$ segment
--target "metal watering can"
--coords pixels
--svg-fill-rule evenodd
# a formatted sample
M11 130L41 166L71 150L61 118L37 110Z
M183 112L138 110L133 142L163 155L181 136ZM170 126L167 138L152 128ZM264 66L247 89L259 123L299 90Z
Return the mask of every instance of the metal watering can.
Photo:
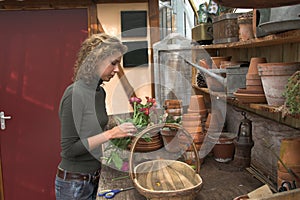
M199 70L202 75L204 74L205 76L208 87L211 91L220 92L225 92L229 96L233 96L233 93L239 88L245 88L246 86L246 75L248 71L248 69L249 63L243 63L232 66L225 69L207 69L191 62L183 58L185 62ZM222 74L226 74L225 78L224 76L223 78Z

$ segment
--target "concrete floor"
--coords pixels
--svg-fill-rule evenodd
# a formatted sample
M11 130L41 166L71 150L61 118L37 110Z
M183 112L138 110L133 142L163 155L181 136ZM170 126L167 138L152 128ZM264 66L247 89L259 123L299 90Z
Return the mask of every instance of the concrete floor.
M230 163L221 163L214 160L212 156L209 156L205 158L204 162L201 166L200 174L203 180L203 187L200 192L196 200L231 200L237 197L248 193L258 188L264 184L251 175L247 170L238 168L234 166Z

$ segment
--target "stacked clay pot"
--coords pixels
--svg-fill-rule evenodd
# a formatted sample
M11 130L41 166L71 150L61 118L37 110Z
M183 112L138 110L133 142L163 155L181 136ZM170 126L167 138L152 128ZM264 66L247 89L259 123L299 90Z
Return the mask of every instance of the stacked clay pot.
M203 95L192 95L190 98L190 102L187 112L190 113L195 113L200 114L202 118L205 118L207 115L207 110L205 104Z
M167 99L164 104L165 112L175 117L176 118L181 117L182 113L182 102L181 100L173 99Z
M258 73L258 64L261 63L267 63L266 58L262 57L253 57L252 59L251 57L249 68L246 77L246 88L241 88L237 90L234 94L238 99L240 102L245 103L266 103L266 98L265 96L261 78Z
M205 135L202 128L202 124L201 115L197 113L186 113L188 114L183 114L182 119L182 125L185 130L190 133L193 139L194 144L195 144L198 151L199 151L203 142ZM188 150L192 150L190 146Z
M255 91L260 94L260 93L264 93L264 92L261 79L258 73L258 69L257 67L259 63L265 63L267 62L266 58L262 57L254 57L252 58L251 58L249 67L248 72L246 76L246 89L251 91Z
M181 150L177 136L177 130L175 130L167 128L164 128L160 130L160 131L166 151L171 152L177 152ZM177 99L166 99L164 103L165 112L172 116L174 120L175 120L182 117L182 101Z
M295 137L297 138L293 138L283 139L281 140L280 153L279 157L286 167L293 171L293 172L296 176L300 177L300 156L299 152L300 148L300 137ZM292 185L294 180L298 188L300 184L300 179L295 178L292 174L290 174L282 164L279 160L278 162L277 177L277 184L279 188L283 182L288 182Z

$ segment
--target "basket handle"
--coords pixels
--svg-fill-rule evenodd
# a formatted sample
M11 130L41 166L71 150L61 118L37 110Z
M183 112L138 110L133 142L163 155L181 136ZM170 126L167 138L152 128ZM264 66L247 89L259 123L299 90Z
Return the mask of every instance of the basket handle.
M138 141L142 136L150 131L151 131L155 130L160 131L160 129L167 127L168 128L181 129L184 134L189 137L193 140L192 136L181 126L177 124L169 123L166 123L162 124L156 124L146 128L137 135L132 146L131 147L129 161L129 174L132 180L136 179L135 178L135 175L133 171L133 157L134 151ZM194 154L195 154L196 164L196 168L195 170L199 175L200 171L200 161L196 146L195 145L193 141L192 145Z

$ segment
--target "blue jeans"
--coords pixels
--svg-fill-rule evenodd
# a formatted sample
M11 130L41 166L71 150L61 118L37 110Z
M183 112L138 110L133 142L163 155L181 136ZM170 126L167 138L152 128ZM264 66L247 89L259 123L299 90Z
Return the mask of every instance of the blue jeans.
M56 176L55 183L55 188L56 200L96 200L97 191L98 187L98 182L93 183L93 181L81 181L73 180L67 181L63 179Z

